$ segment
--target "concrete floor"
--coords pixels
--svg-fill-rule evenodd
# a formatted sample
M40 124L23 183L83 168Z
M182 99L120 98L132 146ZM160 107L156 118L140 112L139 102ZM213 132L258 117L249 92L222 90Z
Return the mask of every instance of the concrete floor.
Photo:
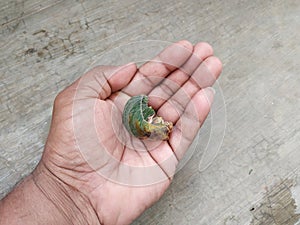
M17 182L33 170L40 158L49 127L53 100L57 93L87 70L97 64L120 64L131 61L142 62L149 59L170 42L186 39L192 42L207 41L214 47L216 55L220 57L224 65L223 74L216 85L217 95L212 114L208 119L178 172L172 185L160 201L142 215L134 224L162 224L239 225L243 224L260 225L289 225L300 224L300 172L299 168L300 154L300 75L300 32L300 3L295 0L278 0L254 1L234 0L229 1L205 0L176 1L172 0L161 1L131 0L120 1L72 0L30 0L10 1L0 0L0 103L0 120L1 124L0 149L0 197L4 196Z

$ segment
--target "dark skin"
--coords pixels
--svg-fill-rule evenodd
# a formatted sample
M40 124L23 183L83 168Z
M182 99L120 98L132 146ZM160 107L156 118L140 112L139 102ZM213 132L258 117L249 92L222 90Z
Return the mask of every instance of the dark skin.
M0 224L129 224L160 198L171 183L177 164L191 143L208 114L214 93L210 88L221 73L222 66L220 60L214 56L211 46L206 43L199 43L194 46L186 41L181 41L170 46L163 51L152 61L146 63L138 69L134 63L119 67L111 66L100 66L93 69L64 90L57 96L54 105L51 127L45 147L42 159L36 169L5 198L0 203ZM124 129L120 120L122 111L127 100L131 97L140 94L145 94L149 96L149 103L164 120L174 123L173 130L168 141L154 142L138 139L128 134ZM137 168L145 168L142 177Z

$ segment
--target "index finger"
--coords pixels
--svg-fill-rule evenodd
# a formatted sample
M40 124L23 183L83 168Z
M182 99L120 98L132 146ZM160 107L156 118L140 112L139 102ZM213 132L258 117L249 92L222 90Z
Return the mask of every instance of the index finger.
M193 46L189 41L183 40L169 46L156 56L155 58L141 66L136 74L133 79L128 86L123 89L123 91L130 96L138 95L143 94L147 94L166 77L173 71L180 67L188 60L191 55L193 51Z

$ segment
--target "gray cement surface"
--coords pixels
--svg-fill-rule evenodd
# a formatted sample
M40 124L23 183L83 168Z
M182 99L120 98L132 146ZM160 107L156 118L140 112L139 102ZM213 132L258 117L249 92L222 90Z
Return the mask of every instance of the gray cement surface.
M193 146L195 151L186 159L187 163L178 172L170 188L159 202L148 210L134 222L135 225L144 224L257 225L285 225L300 224L300 172L299 168L300 154L300 43L300 3L295 0L278 0L254 1L234 0L228 1L206 0L177 1L173 0L160 1L130 0L121 1L71 0L30 0L10 1L0 0L0 135L0 198L9 192L17 182L33 170L40 159L49 127L53 101L57 93L94 65L99 64L120 64L131 61L143 61L151 58L169 42L186 39L194 43L201 41L209 42L224 65L222 76L216 86L217 91L213 114L207 120ZM209 143L209 138L212 128L222 132L226 121L225 137Z

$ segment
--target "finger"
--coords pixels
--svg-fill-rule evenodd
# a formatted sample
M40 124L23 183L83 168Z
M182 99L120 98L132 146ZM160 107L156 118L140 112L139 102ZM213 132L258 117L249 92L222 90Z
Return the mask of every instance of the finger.
M220 60L216 57L214 56L212 56L206 59L203 64L201 64L194 73L192 77L190 82L194 82L201 88L205 88L213 85L214 83L218 78L221 73L222 69L222 64Z
M176 92L190 77L193 73L204 60L208 57L213 55L213 49L209 44L204 42L199 42L201 43L196 44L194 48L193 53L191 56L182 67L176 70L172 73L157 86L149 93L149 103L155 110L162 106L163 103L176 93Z
M215 92L213 88L209 87L201 90L197 92L187 106L185 111L180 118L174 127L173 131L170 138L169 143L178 159L182 159L183 155L191 144L199 129L205 120L210 110L214 95Z
M193 50L192 44L184 40L171 45L168 47L152 60L146 63L140 67L137 73L134 77L132 81L127 87L123 89L124 92L131 96L142 94L148 94L156 85L160 83L163 78L168 76L171 72L180 67L186 62L191 55Z
M132 97L128 95L122 91L115 93L110 96L109 98L114 104L121 113L122 113L128 100Z
M172 179L174 175L176 170L176 166L178 165L178 160L176 156L172 150L169 146L168 142L164 141L160 143L160 144L157 148L147 152L149 155L154 161L161 169L165 174L168 179Z
M173 122L175 124L184 111L186 107L189 103L192 97L201 89L212 85L219 76L222 69L222 65L219 59L213 56L211 56L204 61L196 70L191 77L175 94L159 108L158 113L161 117L162 116L165 120Z
M117 91L125 87L130 82L137 70L137 66L133 63L121 66L99 66L94 68L88 72L82 77L81 77L79 81L77 90L77 94L83 98L99 98L103 100L109 97L112 93Z

